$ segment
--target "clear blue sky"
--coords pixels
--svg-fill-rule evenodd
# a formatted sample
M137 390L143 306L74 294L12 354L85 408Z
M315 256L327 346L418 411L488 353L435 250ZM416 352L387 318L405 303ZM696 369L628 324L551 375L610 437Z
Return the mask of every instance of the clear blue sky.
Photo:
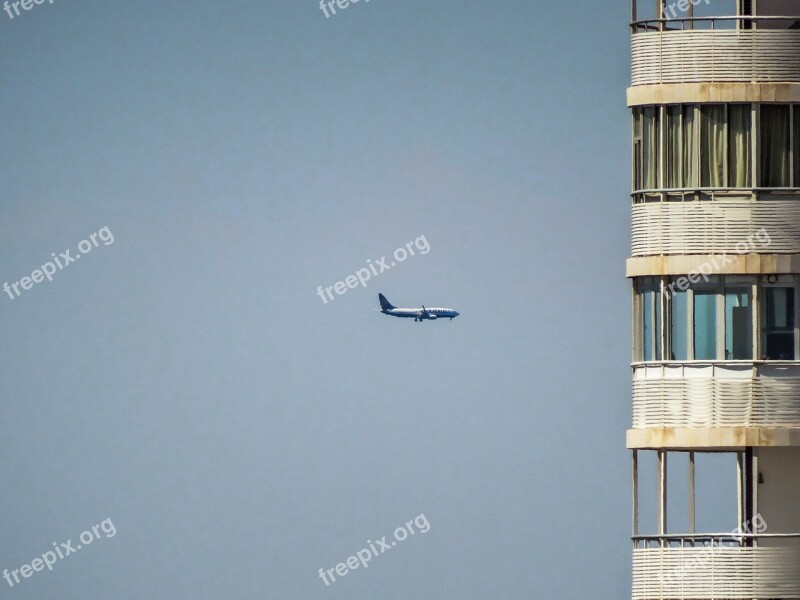
M0 598L138 599L142 598L431 599L624 598L630 586L629 456L623 445L630 419L630 293L623 269L629 246L628 2L590 2L364 0L326 19L316 1L114 2L54 0L11 19L0 11L0 179L0 283L17 280L106 225L115 239L14 299L0 295L2 402L0 406L0 569L14 569L109 517L118 531L11 588L0 579ZM317 576L422 512L432 527L327 588ZM422 234L432 248L325 305L315 292L328 286ZM462 313L455 321L416 323L375 313L379 290L399 306L452 306Z

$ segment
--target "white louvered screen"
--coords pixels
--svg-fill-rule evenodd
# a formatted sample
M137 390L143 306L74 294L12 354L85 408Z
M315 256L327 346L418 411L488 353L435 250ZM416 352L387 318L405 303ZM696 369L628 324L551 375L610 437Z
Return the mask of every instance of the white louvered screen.
M635 549L633 553L633 600L690 599L796 599L800 598L800 548L761 548L716 547L712 548L659 548Z
M751 30L687 31L656 32L638 33L632 36L632 86L675 83L776 81L787 82L800 81L800 30L765 31Z
M632 256L699 254L735 254L754 233L764 229L769 237L769 244L755 243L760 252L772 254L800 254L800 200L728 200L644 203L632 205Z
M709 365L701 366L679 365L635 366L633 382L633 429L672 427L679 428L740 427L800 427L800 366L782 368L779 376L765 376L763 372L755 376L752 367Z

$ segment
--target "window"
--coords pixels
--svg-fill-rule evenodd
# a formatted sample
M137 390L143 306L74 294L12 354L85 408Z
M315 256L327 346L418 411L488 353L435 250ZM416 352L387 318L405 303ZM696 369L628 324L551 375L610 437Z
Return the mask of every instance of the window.
M671 350L671 360L689 360L688 347L688 292L684 291L675 291L671 297L671 304L670 312L671 322L670 330Z
M752 130L751 115L752 109L750 105L730 105L729 110L728 128L729 176L729 187L740 188L751 187L752 173Z
M683 107L677 105L672 106L668 106L666 116L667 120L666 133L667 137L666 158L666 188L682 188L684 179L683 174L684 163L683 158L682 127Z
M693 318L694 324L694 360L713 360L717 358L717 325L716 321L717 309L717 295L715 290L696 290L694 294Z
M692 105L673 105L667 107L666 116L666 179L666 187L674 189L689 188L694 188L698 186L698 160L695 119L696 107Z
M637 341L637 356L638 360L650 361L662 359L661 344L662 298L660 291L660 282L653 278L643 278L638 287L639 292L637 296L639 302L641 319L638 328L640 337Z
M794 164L793 187L800 187L800 105L795 105L794 108L793 120L794 124L793 131L793 144Z
M752 325L751 288L726 287L725 292L725 360L751 360L753 355L752 342Z
M779 275L765 276L757 281L755 277L744 275L723 276L693 277L695 284L686 275L672 278L644 277L635 279L634 361L707 361L800 360L800 330L797 326L800 307L797 300L800 275ZM759 355L755 354L755 340L760 348ZM757 286L759 299L757 305L754 301Z
M794 288L786 287L769 287L764 290L765 313L764 334L764 358L768 360L795 360L795 307Z
M758 0L757 5L758 16L788 16L797 15L797 0ZM779 29L796 28L800 27L795 20L778 20L774 21L758 21L758 29Z
M790 175L790 113L788 105L761 105L761 187L787 187L791 186Z
M658 177L659 161L659 139L660 129L657 108L652 107L645 107L642 111L642 171L643 179L642 184L645 189L656 189L659 185Z
M725 183L725 143L725 105L706 105L701 107L700 137L701 141L701 187L723 187Z
M703 187L715 190L754 188L754 137L753 104L708 104L704 105L676 105L640 107L634 111L634 190L670 190L693 191ZM776 115L768 109L762 115L761 126L770 126L771 132L762 142L762 148L771 149L771 157L762 161L762 176L781 181L790 175L789 150L790 146L789 105L783 105ZM661 194L644 194L636 200L661 200Z

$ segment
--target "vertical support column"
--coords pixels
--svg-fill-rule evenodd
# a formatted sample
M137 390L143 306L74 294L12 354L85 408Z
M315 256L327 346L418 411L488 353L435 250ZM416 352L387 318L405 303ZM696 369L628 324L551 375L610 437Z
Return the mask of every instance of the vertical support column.
M639 523L638 480L638 450L633 450L632 453L632 536L637 536L639 531Z
M667 467L667 451L661 451L659 458L659 535L666 535L668 530L667 513L667 482L668 478Z
M696 490L695 481L695 453L692 451L688 453L689 465L689 534L696 534L696 521L695 488Z
M752 489L751 498L751 514L749 526L752 532L756 533L755 515L759 514L758 501L759 475L758 456L758 448L756 447L749 449L751 455L752 474L751 485ZM756 547L758 546L758 539L753 537L752 545Z
M756 506L755 496L758 484L757 465L753 448L748 448L737 453L738 487L740 501L738 510L739 520L737 527L746 532L750 532L752 528ZM750 546L754 543L752 538L746 538L745 545Z
M737 454L737 494L738 498L737 509L737 528L744 522L745 503L746 505L744 480L746 479L746 472L744 464L744 455L740 450Z

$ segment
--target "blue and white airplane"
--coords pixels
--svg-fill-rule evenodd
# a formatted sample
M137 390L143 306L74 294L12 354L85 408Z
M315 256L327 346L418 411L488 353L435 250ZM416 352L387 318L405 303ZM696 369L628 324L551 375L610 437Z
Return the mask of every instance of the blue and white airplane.
M403 318L414 318L415 321L421 322L424 320L436 320L442 318L449 318L451 321L461 313L449 308L426 308L424 305L420 308L395 308L381 292L379 298L382 313L391 316Z

